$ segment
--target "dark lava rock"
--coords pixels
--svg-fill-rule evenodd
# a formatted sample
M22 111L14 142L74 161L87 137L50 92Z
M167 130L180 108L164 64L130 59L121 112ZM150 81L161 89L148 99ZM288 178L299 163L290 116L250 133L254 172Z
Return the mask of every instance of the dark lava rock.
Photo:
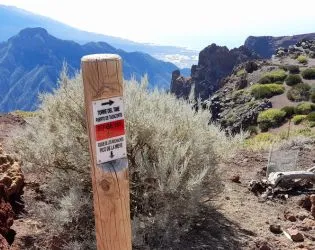
M189 94L190 89L193 83L195 87L195 97L204 100L208 99L211 95L221 87L221 80L227 76L233 71L234 67L241 63L259 58L259 56L243 46L230 50L224 46L218 46L215 44L211 44L211 45L202 50L199 54L199 58L198 65L193 65L191 69L191 78L185 78L179 75L179 71L174 71L173 74L171 86L171 93L174 93L178 97L182 97L187 98ZM256 67L252 65L249 70L251 70Z

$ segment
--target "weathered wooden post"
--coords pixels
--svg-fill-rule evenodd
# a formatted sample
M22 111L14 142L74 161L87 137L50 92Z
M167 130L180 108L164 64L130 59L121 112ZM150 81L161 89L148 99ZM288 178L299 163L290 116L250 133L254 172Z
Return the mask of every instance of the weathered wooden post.
M124 125L123 90L122 63L119 55L107 54L86 55L81 59L84 88L85 103L92 169L92 177L96 230L97 250L128 250L132 249L131 242L130 208L129 195L128 164L126 149L126 141Z

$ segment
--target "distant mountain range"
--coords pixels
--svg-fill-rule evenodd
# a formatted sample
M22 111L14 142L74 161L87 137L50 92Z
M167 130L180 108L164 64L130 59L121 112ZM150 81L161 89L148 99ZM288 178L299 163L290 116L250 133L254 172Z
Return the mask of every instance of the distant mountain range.
M127 52L119 50L104 42L92 42L82 45L72 41L61 40L51 35L43 28L28 28L23 30L17 35L12 37L6 42L0 43L0 112L7 112L18 109L25 110L30 110L35 109L38 102L38 94L42 92L51 92L57 85L57 79L64 62L68 63L69 72L72 74L80 69L80 61L81 57L88 54L101 53L112 53L119 54L123 59L123 65L124 77L128 79L134 76L138 79L145 74L149 75L150 87L169 88L169 84L171 77L171 71L178 69L174 64L158 60L147 54L138 52Z
M295 44L304 39L310 40L314 40L315 38L315 33L311 33L307 34L303 34L291 36L282 36L278 37L266 36L259 36L257 37L253 36L249 36L246 40L244 45L248 48L254 51L262 57L265 58L271 58L271 57L275 52L277 48L282 47L286 48L291 45L295 45Z
M147 53L159 59L172 62L181 68L186 68L197 62L197 57L198 51L190 50L184 48L172 46L163 46L139 43L131 41L126 39L83 31L49 18L42 16L11 6L0 5L0 42L5 41L16 34L22 29L27 28L41 27L46 29L49 33L58 38L66 40L72 40L81 44L86 44L84 43L102 41L107 43L116 48L130 52L139 51Z

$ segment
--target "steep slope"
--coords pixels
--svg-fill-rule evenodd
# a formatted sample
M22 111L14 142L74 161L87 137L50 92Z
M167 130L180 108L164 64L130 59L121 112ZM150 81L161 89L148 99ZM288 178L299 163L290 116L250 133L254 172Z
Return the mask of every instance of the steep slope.
M311 33L307 34L303 34L291 36L282 36L278 37L266 36L262 36L254 37L256 36L251 36L247 38L244 45L248 48L254 51L264 58L271 58L271 56L275 53L276 49L280 47L284 47L286 48L291 45L293 45L300 41L304 39L306 39L310 40L315 39L315 33Z
M184 48L172 46L163 46L139 43L116 37L79 30L70 26L46 17L42 16L11 6L0 5L0 41L5 41L17 33L21 30L26 28L43 27L52 35L62 39L75 41L81 44L101 41L105 42L116 48L122 49L128 52L141 51L149 54L159 59L172 62L181 67L185 67L190 66L195 63L196 51L190 50Z
M134 75L137 79L147 73L150 81L150 87L168 88L171 76L171 72L176 69L175 65L158 60L147 54L137 52L129 53L122 50L118 50L104 42L92 43L81 45L72 41L61 40L49 35L45 29L39 28L29 28L23 30L17 35L9 39L7 42L0 44L0 112L6 112L17 109L28 110L34 109L38 102L37 97L40 92L50 91L55 88L58 76L64 62L68 63L69 71L72 74L80 68L80 61L81 57L87 54L100 53L115 53L120 55L123 59L123 63L124 77L128 79Z
M283 126L286 128L285 135L289 134L288 130L303 129L303 133L310 131L315 132L315 41L310 41L306 40L303 42L299 42L286 48L277 49L276 55L270 60L260 60L244 63L234 68L232 74L225 78L222 82L223 87L213 94L211 98L208 102L212 115L212 120L221 124L222 128L235 133L241 130L249 129L255 133L259 131L277 130ZM270 111L262 113L265 109Z
M191 78L185 78L181 76L179 71L174 71L172 76L171 91L173 93L178 97L182 97L187 98L193 84L195 87L195 94L197 98L201 98L203 100L207 99L216 91L220 88L220 83L222 79L230 74L235 66L243 62L250 60L260 58L254 53L243 46L230 50L224 46L218 46L215 44L211 44L200 52L199 57L198 65L193 65L191 69Z

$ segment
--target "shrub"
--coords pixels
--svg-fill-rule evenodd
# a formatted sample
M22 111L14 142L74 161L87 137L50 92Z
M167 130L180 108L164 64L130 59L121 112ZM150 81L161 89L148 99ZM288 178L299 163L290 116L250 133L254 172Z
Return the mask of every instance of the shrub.
M286 106L281 109L281 110L285 112L286 114L286 118L291 118L295 113L295 107L293 106Z
M299 83L292 87L287 93L287 98L292 101L298 101L296 102L303 101L308 101L310 96L310 90L311 88L309 84L305 83Z
M302 102L304 103L300 103L296 108L296 113L298 114L302 114L306 115L315 110L315 104L313 104L309 102Z
M240 70L235 74L239 77L244 76L246 73L245 69L240 69L242 70Z
M296 125L300 124L301 122L305 120L306 116L307 115L296 115L292 118L292 122Z
M287 76L284 70L276 70L265 74L263 76L258 82L262 84L266 84L280 81L283 82Z
M308 114L306 118L307 120L311 122L315 122L315 112L312 112Z
M315 68L308 68L303 71L302 72L302 77L305 79L315 79Z
M292 86L302 82L302 79L299 74L289 74L286 79L285 81L288 86Z
M261 84L256 84L251 87L251 94L256 98L270 98L270 97L284 93L284 87L278 84L267 84L259 85Z
M215 173L216 163L222 159L231 155L241 140L241 136L233 137L228 136L216 126L209 124L209 114L208 110L195 112L188 103L182 100L178 100L173 96L156 90L152 92L147 91L145 83L139 85L134 80L125 84L125 109L131 194L131 210L134 228L133 232L136 239L142 242L147 242L148 246L143 248L156 249L153 239L159 238L163 244L162 249L168 249L172 247L167 245L177 241L186 228L190 228L191 215L196 213L196 208L202 194L201 188L206 183L207 193L213 192L220 186ZM95 249L93 229L94 225L92 204L88 146L85 123L81 75L70 80L62 73L59 88L52 94L46 94L42 96L42 103L37 116L31 119L29 126L19 132L13 143L12 147L21 157L28 170L43 176L47 182L44 192L48 202L29 204L42 212L37 214L46 225L52 234L61 236L64 242L68 242L68 248L82 244L81 249ZM72 231L69 235L69 227Z
M258 116L257 122L259 123L259 127L260 127L262 131L265 131L272 127L276 127L280 125L283 122L286 115L286 114L284 111L277 109L272 108L265 111L261 112Z
M300 72L299 67L300 66L294 65L289 65L288 67L287 65L287 70L288 70L290 74L298 74Z
M312 102L315 103L315 90L314 88L311 92L311 93L310 97Z
M303 64L307 64L308 60L306 56L302 55L299 55L296 60L300 63Z

